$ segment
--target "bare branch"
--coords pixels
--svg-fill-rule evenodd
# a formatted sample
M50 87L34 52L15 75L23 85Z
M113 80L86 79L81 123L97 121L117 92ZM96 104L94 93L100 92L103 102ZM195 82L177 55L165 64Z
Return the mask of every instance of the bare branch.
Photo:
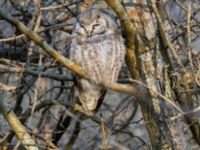
M4 94L4 92L2 91L0 91L0 113L2 113L12 129L16 134L21 143L24 145L27 150L39 150L38 147L37 147L35 142L32 138L28 133L25 128L21 123L18 118L13 111L9 111L9 110L6 104L5 105L5 100L3 96Z

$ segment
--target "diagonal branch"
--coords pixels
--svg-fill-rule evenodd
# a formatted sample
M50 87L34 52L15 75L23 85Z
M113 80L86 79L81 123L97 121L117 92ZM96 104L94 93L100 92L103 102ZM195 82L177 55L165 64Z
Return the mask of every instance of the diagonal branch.
M4 97L5 93L4 91L0 90L0 114L1 112L4 116L4 117L7 121L11 128L16 134L21 143L22 143L27 150L39 150L34 140L33 139L26 130L24 126L21 123L18 118L13 111L10 111L5 101L6 101Z

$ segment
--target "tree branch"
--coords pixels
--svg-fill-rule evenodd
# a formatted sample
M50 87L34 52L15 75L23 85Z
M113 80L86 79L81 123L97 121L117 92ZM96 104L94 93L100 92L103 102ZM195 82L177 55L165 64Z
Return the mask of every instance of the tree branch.
M38 147L37 147L35 142L32 138L28 133L25 128L21 123L13 111L10 111L8 107L5 102L6 101L3 96L4 95L4 91L0 90L0 114L1 112L4 116L4 117L7 121L11 128L16 134L21 143L24 145L27 150L39 150Z

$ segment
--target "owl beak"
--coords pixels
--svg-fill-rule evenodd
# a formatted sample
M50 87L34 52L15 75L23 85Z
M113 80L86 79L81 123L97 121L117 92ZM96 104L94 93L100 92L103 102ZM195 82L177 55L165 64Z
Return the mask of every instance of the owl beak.
M91 37L92 34L91 33L93 32L89 31L87 33L88 37Z

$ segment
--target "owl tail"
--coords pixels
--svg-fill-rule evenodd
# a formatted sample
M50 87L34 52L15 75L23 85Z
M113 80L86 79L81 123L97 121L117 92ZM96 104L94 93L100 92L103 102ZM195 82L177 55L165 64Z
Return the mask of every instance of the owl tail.
M78 87L79 91L79 99L82 105L82 106L85 110L89 110L92 111L96 109L102 101L106 92L99 86L95 84L91 83L86 80L82 79L79 83L80 86Z
M88 91L84 91L80 92L79 98L81 103L82 103L82 107L86 110L91 110L91 111L96 109L98 101L98 100L100 97L100 91L92 90Z

